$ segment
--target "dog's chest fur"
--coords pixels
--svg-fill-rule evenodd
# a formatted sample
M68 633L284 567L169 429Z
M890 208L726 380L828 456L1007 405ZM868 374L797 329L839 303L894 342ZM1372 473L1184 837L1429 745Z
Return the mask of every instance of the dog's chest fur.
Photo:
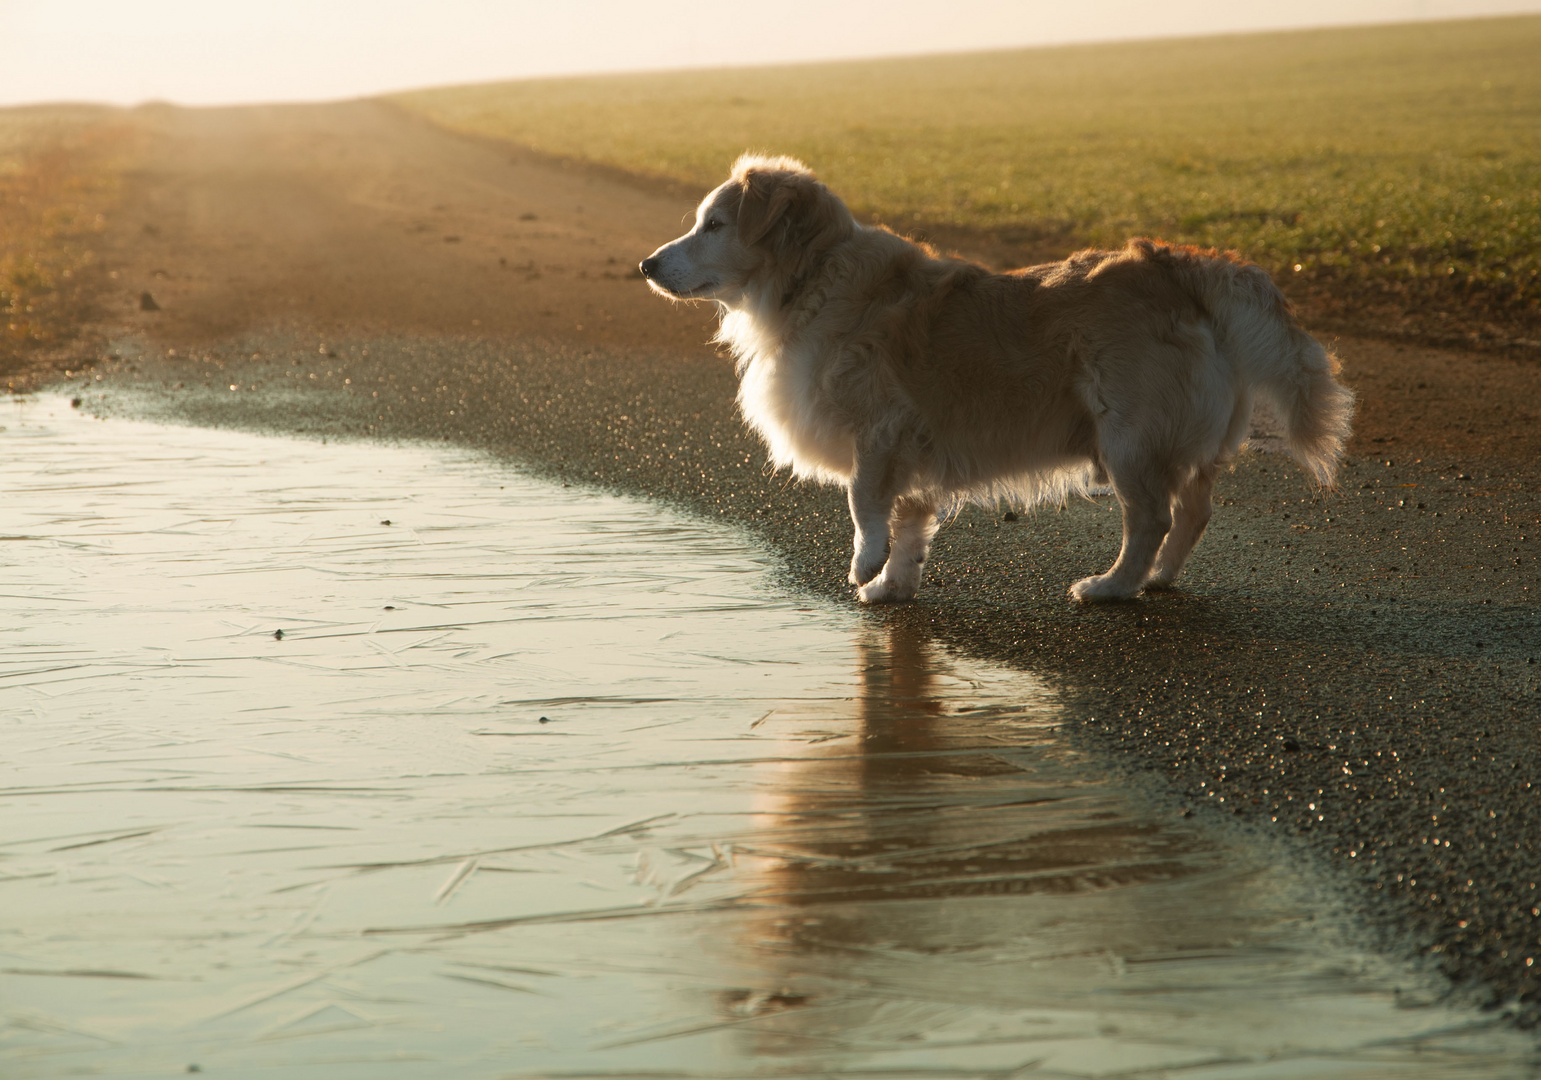
M798 477L843 484L849 481L855 465L855 438L846 409L841 407L829 383L826 356L809 342L797 339L779 340L767 333L749 312L730 312L724 319L719 338L729 344L737 355L740 380L738 400L746 421L765 440L774 466L791 468Z

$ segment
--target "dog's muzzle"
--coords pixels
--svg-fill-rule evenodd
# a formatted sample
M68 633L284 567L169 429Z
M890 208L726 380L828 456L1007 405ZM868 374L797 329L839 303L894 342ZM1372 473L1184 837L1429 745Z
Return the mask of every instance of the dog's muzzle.
M660 260L655 257L650 257L641 261L639 265L639 270L644 278L650 280L654 280L660 266Z

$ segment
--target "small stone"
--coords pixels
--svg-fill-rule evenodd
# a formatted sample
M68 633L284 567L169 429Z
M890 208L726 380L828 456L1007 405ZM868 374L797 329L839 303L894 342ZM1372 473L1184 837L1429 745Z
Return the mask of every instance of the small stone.
M273 636L275 640L282 640L285 636L283 629L279 629L274 631Z
M141 311L151 312L161 310L160 306L149 291L143 291L140 296L139 305Z

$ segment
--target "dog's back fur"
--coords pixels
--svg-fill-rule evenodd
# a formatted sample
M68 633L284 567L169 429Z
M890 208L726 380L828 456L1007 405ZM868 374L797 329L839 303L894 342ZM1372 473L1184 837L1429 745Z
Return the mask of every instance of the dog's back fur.
M702 207L732 208L737 225L733 295L714 296L725 308L719 336L737 355L743 415L765 439L775 464L849 489L858 533L852 576L868 601L912 596L939 508L959 500L1038 502L1110 482L1126 512L1125 548L1110 574L1076 583L1080 599L1134 595L1148 583L1170 584L1207 520L1215 467L1234 456L1247 433L1255 395L1268 397L1283 422L1289 449L1319 483L1331 486L1348 435L1354 395L1336 382L1337 361L1300 327L1287 301L1263 270L1234 256L1136 239L1119 251L1083 251L1061 262L998 274L854 221L842 203L795 161L747 158ZM655 253L650 278L661 291L683 296L660 278L676 271L661 257L709 228L710 213L696 231Z

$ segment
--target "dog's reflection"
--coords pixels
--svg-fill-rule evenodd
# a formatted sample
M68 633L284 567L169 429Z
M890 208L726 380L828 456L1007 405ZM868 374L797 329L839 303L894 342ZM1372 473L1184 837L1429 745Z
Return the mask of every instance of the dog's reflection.
M813 745L776 771L758 801L757 828L749 841L736 846L737 877L746 888L747 917L736 935L734 964L754 985L719 993L718 1008L722 1021L760 1019L741 1027L751 1053L794 1053L836 1036L835 1029L870 1028L877 1002L840 1001L837 1017L830 1012L829 983L819 972L857 960L867 967L873 954L916 955L941 945L948 926L947 899L981 892L1003 854L1003 821L991 823L989 808L1017 802L1022 769L1009 758L1034 742L1049 707L1046 693L1025 677L1015 681L1016 695L1004 698L959 679L938 649L919 632L898 627L869 631L856 639L855 658L861 688L848 717L793 717ZM970 935L981 940L991 935L971 916Z
M801 733L814 744L782 768L760 798L757 837L740 852L757 859L758 895L795 906L890 899L964 886L993 857L988 848L998 839L977 813L988 806L1015 803L1023 767L1012 760L1042 743L1048 695L1026 675L1015 682L1016 696L1001 697L1000 688L980 688L960 679L933 643L906 627L864 634L855 644L861 689L850 715Z
M793 1054L823 1043L889 1041L902 1037L886 1029L895 1003L879 985L958 976L961 956L979 957L1029 934L1023 897L1106 893L1109 887L1185 876L1193 868L1181 860L1180 840L1147 822L1108 810L1106 787L1066 764L1051 732L1056 710L1043 685L1020 673L972 681L920 632L896 627L863 635L855 645L861 689L847 718L799 716L784 726L805 745L774 771L757 803L756 829L735 846L736 879L743 888L727 965L746 985L717 994L719 1021L734 1024L752 1053Z

